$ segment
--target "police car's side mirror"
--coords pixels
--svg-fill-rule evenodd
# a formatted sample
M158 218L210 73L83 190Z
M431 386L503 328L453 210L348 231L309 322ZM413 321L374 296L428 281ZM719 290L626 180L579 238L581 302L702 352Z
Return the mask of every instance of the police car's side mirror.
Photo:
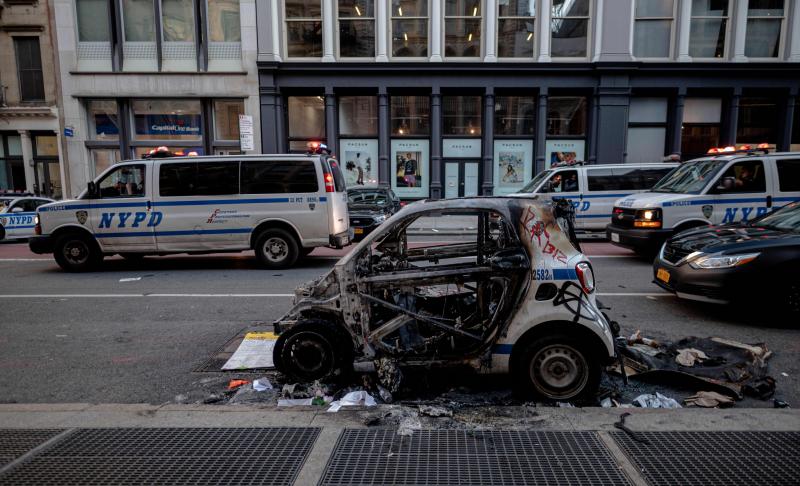
M733 188L735 184L735 178L733 177L727 176L729 177L724 177L720 182L720 184L715 188L720 191L725 191L729 190Z
M89 181L87 187L87 195L91 198L95 198L97 194L96 192L97 190L96 184L92 181Z

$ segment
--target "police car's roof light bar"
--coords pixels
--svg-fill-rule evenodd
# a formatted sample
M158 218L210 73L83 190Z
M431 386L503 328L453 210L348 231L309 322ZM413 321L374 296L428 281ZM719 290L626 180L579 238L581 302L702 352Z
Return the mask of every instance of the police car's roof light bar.
M323 143L316 141L312 141L307 144L308 154L319 154L330 155L331 153L327 145Z
M749 154L759 152L764 154L769 153L770 147L769 143L760 143L754 148L749 144L744 144L737 147L732 145L723 147L713 147L708 150L706 154L713 155L726 155L738 153L745 153Z
M183 150L179 150L175 152L171 152L168 147L164 146L159 146L158 148L152 149L146 154L142 157L145 159L158 158L181 157L190 156L188 157L198 156L198 153L195 151L190 151L186 154Z

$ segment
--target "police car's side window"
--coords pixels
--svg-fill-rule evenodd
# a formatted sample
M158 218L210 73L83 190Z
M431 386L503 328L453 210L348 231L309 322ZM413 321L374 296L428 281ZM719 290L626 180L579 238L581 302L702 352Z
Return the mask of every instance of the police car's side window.
M800 159L793 159L789 160L785 159L776 161L779 181L779 191L784 192L793 192L800 191Z
M128 165L122 166L107 174L98 184L101 199L102 198L139 197L143 196L145 191L145 169L144 165Z
M230 195L239 193L239 162L223 162L195 163L191 162L177 163L163 163L159 169L159 195L164 197L187 196Z
M727 169L718 180L712 192L721 194L724 193L762 193L766 191L766 184L765 169L762 161L757 161L745 160L747 161L736 162Z
M313 160L298 160L288 161L272 160L270 161L246 161L242 163L241 172L241 193L246 194L274 194L297 193L316 193L319 189L316 170Z
M586 174L587 176L587 180L588 190L593 192L596 191L620 190L619 183L620 182L615 179L614 174L611 169L588 169Z
M578 177L577 170L562 170L554 173L551 177L542 187L540 192L547 193L574 192L579 191Z

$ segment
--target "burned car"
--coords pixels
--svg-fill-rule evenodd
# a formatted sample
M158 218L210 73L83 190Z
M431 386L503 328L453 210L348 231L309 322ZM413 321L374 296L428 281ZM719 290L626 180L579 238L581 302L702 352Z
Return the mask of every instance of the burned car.
M581 253L573 228L574 213L568 201L547 202L523 198L492 197L418 202L401 209L319 279L296 290L294 307L274 325L279 336L273 352L276 369L299 381L332 378L353 370L376 369L381 384L396 392L405 367L470 367L482 374L511 373L520 392L561 401L587 397L598 389L602 368L616 356L614 324L599 310L594 291L594 277L590 261ZM431 224L430 219L451 217L474 218L475 231L462 241L446 244L408 241L407 234Z

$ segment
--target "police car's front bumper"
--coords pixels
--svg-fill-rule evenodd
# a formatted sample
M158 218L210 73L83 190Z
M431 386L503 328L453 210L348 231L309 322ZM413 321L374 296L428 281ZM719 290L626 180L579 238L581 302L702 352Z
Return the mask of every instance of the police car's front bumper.
M606 228L606 235L609 240L616 245L635 250L644 251L655 251L673 234L672 230L666 229L636 229L620 227L610 223Z
M653 282L665 290L675 294L678 298L697 301L724 304L732 302L736 297L736 289L747 289L748 274L737 268L723 269L694 269L689 264L673 265L657 256L653 264Z
M41 235L39 236L33 236L29 237L28 241L29 247L31 251L37 254L48 254L53 252L54 248L54 243L53 238L49 235Z
M353 229L349 228L347 231L337 234L329 236L329 242L330 246L335 248L340 249L350 244L353 239Z

